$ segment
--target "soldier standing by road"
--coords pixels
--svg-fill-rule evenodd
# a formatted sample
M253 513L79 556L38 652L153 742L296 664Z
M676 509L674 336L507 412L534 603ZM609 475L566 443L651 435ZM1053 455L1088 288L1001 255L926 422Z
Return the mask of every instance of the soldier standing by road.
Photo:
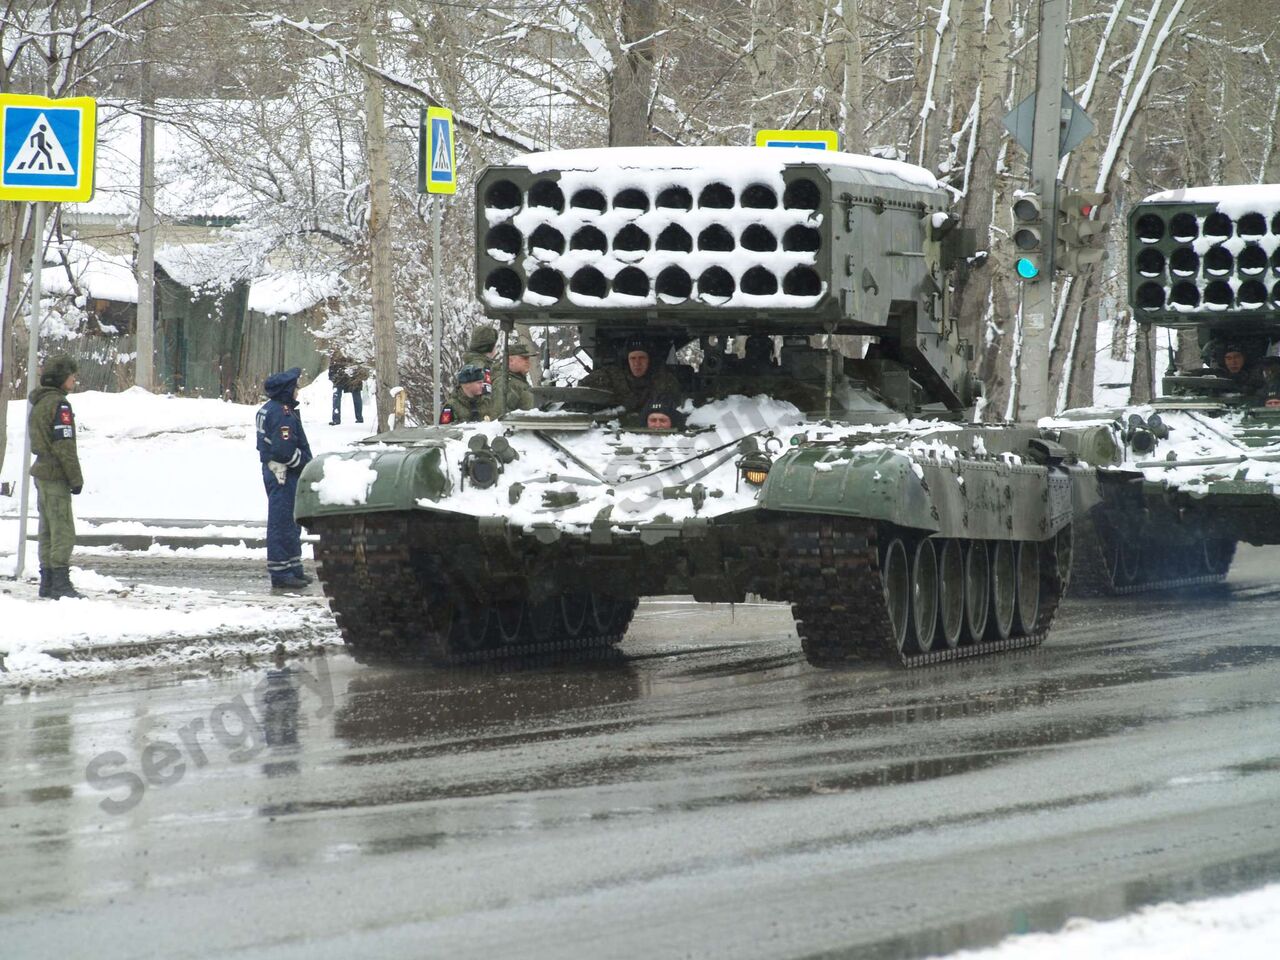
M477 365L467 364L460 369L456 376L457 385L454 390L446 399L441 409L440 425L462 422L475 422L493 419L497 414L496 403L492 394L486 392L485 369Z
M679 383L671 371L652 362L652 346L644 339L634 338L627 342L623 365L619 366L606 366L596 369L581 381L580 386L611 391L629 415L639 415L647 404L661 397L672 397L680 395L682 391Z
M40 570L39 596L54 599L81 597L70 581L70 561L76 538L71 496L80 494L84 482L77 452L75 418L67 396L77 385L76 362L67 355L55 355L46 362L37 388L31 391L28 429L32 450L37 459L31 470L36 485L39 520L38 547Z
M295 367L267 378L263 385L269 399L259 410L256 417L257 448L262 466L262 476L268 499L267 548L267 566L273 589L300 589L312 581L304 574L301 557L301 531L293 516L297 484L302 468L313 458L301 421L297 405L298 382L302 368Z

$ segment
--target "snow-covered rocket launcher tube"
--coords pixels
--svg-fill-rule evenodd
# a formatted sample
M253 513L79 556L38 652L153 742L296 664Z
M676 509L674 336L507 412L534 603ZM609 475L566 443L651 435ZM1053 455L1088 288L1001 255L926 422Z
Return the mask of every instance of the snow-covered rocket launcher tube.
M602 149L535 154L515 164L489 167L477 183L476 293L492 316L504 322L579 324L584 348L610 357L613 345L631 336L687 339L715 334L862 334L881 338L882 351L905 365L933 400L957 410L973 402L967 352L944 319L945 276L971 236L948 211L948 193L921 167L861 156L801 150L724 147Z
M316 534L320 575L347 640L358 652L450 659L547 644L615 643L641 596L677 593L719 603L753 595L791 602L805 654L816 665L873 657L911 665L1034 645L1044 638L1065 584L1072 518L1089 489L1063 449L1035 427L973 425L967 412L977 391L945 300L951 263L968 252L943 190L924 169L874 158L806 151L727 147L614 149L537 154L484 171L477 182L477 297L507 331L520 323L573 326L596 369L623 364L629 342L639 337L680 390L678 426L653 430L625 413L612 393L575 386L536 388L540 409L508 412L495 421L395 431L309 465L299 485L296 515ZM869 355L851 359L810 340L826 333L874 338ZM754 336L745 355L725 352L728 337Z
M1280 184L1189 188L1156 194L1133 206L1128 219L1127 267L1130 305L1139 324L1197 331L1202 356L1180 367L1171 352L1159 399L1149 404L1124 408L1069 411L1058 422L1077 426L1089 420L1112 431L1118 456L1096 459L1082 450L1082 456L1098 466L1103 501L1091 524L1082 528L1073 583L1081 593L1123 593L1220 581L1225 577L1239 540L1260 544L1280 544L1280 376L1269 382L1262 373L1280 338ZM1226 350L1241 351L1245 368L1233 371L1226 365Z

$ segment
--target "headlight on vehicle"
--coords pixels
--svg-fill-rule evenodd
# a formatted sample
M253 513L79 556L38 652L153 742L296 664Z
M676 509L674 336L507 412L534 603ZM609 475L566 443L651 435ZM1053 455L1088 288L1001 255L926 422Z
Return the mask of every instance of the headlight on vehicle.
M767 478L771 465L771 461L766 454L758 453L743 457L737 464L742 480L751 485L758 487L763 485Z
M463 473L467 480L475 487L481 489L491 487L496 483L501 472L501 466L497 457L489 450L469 452L464 458L462 466Z

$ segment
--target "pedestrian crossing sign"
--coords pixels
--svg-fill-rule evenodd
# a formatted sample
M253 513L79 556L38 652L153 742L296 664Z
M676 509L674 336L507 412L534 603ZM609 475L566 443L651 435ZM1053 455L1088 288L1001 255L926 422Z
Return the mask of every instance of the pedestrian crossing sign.
M765 147L787 147L831 151L838 151L838 135L836 131L824 130L761 130L756 132L756 146Z
M456 162L453 117L452 111L441 107L428 107L422 113L420 126L419 159L419 191L436 194L454 194L456 190Z
M0 98L0 199L26 201L85 202L92 198L96 125L96 100L88 97L57 99L4 93Z

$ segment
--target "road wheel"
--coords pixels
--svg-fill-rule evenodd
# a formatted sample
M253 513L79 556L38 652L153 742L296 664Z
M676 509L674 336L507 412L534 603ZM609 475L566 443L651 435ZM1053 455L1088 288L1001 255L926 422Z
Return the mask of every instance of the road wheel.
M456 651L473 652L483 649L487 646L493 608L484 604L455 601L452 628L450 634L451 642Z
M1029 635L1035 632L1040 606L1041 579L1040 558L1040 544L1021 540L1016 547L1017 582L1016 617L1015 629L1019 635Z
M991 611L987 627L987 640L1004 640L1010 636L1013 626L1017 600L1016 563L1013 542L1001 540L995 542L990 551L991 559Z
M887 545L881 563L882 581L892 642L900 653L912 653L910 635L912 594L911 581L911 571L908 564L906 549L901 539L895 537Z
M912 558L911 583L912 605L911 615L912 623L911 638L918 652L929 652L938 626L939 595L937 558L933 540L926 538L917 542Z
M544 642L552 638L558 630L560 615L559 602L558 598L551 598L540 602L527 604L526 623L526 628L530 637L536 642Z
M1074 556L1074 533L1073 526L1069 524L1058 531L1053 540L1052 547L1061 594L1065 594L1069 586Z
M560 607L561 623L566 637L570 639L576 638L584 633L590 608L590 595L571 593L560 596Z
M1120 569L1123 580L1123 585L1132 585L1138 583L1142 576L1142 553L1140 544L1127 541L1122 541L1120 545Z
M1121 588L1136 584L1142 574L1141 546L1120 535L1118 531L1098 521L1096 527L1108 576L1113 588Z
M588 618L588 624L593 633L600 635L607 635L613 632L614 625L620 611L620 603L613 598L600 593L591 593L590 598L590 608Z
M959 645L964 629L965 594L964 553L960 540L955 539L941 540L942 546L938 554L939 612L938 631L934 642L953 649Z
M515 645L520 641L521 633L524 628L526 604L521 602L499 604L495 607L494 626L497 638L502 645Z
M990 607L990 566L986 541L975 540L970 542L964 552L964 578L965 638L967 642L980 642L986 633Z

